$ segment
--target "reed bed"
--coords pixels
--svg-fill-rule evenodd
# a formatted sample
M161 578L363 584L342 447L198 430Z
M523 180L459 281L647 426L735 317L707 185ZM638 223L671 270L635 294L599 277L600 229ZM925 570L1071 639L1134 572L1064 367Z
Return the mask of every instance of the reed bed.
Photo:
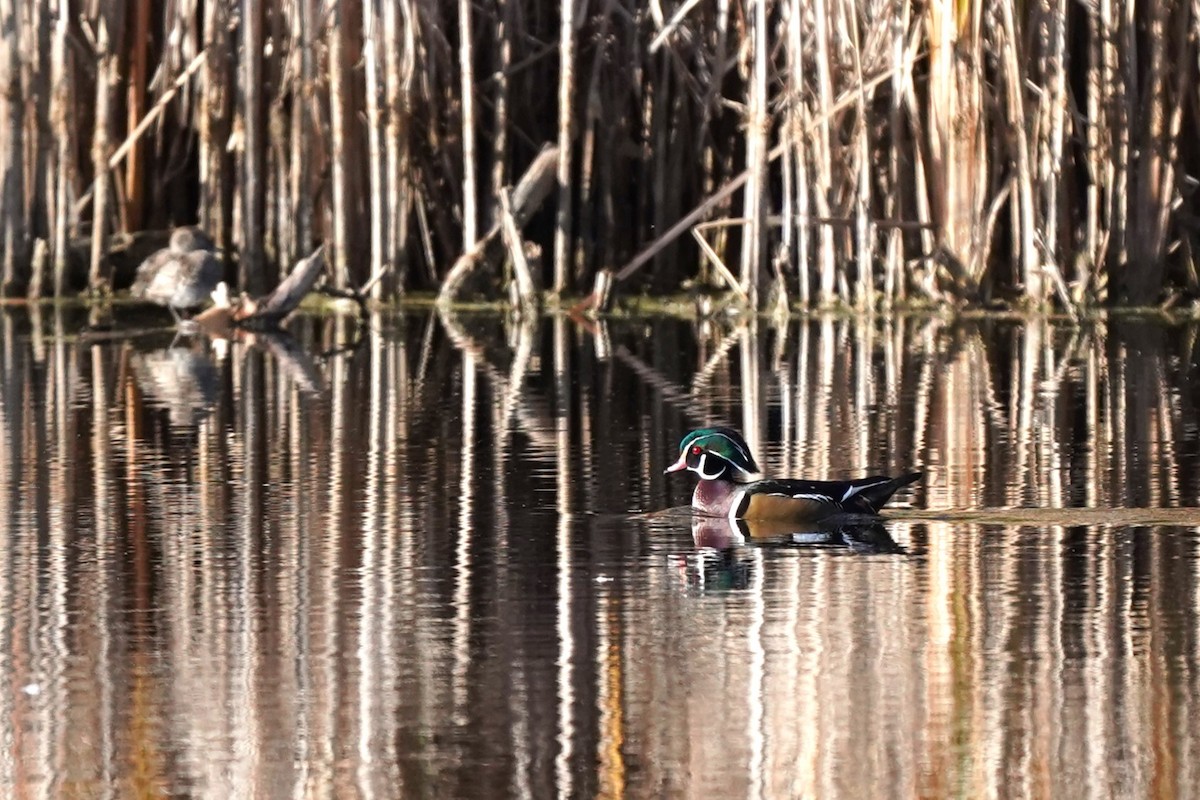
M1082 307L1100 304L1170 304L1199 294L1192 203L1198 165L1196 88L1200 11L1185 0L1150 3L936 0L781 0L567 3L554 7L526 0L207 1L180 3L0 0L0 237L2 294L39 296L112 290L111 235L198 221L234 259L242 288L262 292L318 241L329 241L335 284L383 299L441 287L454 262L500 222L501 199L546 145L557 144L557 190L507 249L528 254L535 283L558 294L588 292L599 275L624 291L672 291L687 283L727 290L754 307L936 303ZM495 269L483 290L499 297L505 273ZM72 252L87 252L86 265L72 269Z

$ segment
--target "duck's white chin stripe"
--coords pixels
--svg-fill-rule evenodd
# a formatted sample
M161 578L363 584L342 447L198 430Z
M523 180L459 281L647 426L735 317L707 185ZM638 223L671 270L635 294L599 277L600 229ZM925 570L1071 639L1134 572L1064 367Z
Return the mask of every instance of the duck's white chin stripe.
M707 474L705 470L706 465L707 453L701 455L699 462L694 470L701 479L708 480L714 480L720 477L724 470L720 465L716 472L712 474Z

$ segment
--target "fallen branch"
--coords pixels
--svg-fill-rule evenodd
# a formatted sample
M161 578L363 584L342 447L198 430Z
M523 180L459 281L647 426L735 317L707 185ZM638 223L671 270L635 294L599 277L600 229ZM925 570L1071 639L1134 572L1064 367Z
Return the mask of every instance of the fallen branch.
M226 285L222 282L213 294L215 305L198 314L193 320L196 324L214 334L222 335L235 328L266 330L276 328L283 319L293 312L313 289L326 264L323 244L306 258L301 260L286 278L267 296L254 300L243 293L234 303L228 302Z
M511 195L513 221L518 229L523 227L549 194L556 181L557 156L558 150L555 146L546 146L529 166ZM469 276L481 266L498 266L506 251L503 240L501 225L497 223L465 253L459 257L444 280L438 299L439 306L451 303Z

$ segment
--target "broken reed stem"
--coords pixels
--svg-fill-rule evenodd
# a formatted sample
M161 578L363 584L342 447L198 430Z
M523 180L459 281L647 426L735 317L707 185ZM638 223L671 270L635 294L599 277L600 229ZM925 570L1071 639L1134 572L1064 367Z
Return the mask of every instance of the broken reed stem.
M512 265L522 311L528 312L536 309L537 300L536 287L525 253L524 242L513 213L510 190L503 186L498 193L501 231Z

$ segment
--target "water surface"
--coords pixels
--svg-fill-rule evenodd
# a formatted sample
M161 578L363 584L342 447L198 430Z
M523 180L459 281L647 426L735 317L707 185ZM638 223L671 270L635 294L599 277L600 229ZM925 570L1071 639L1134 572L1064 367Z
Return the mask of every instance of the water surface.
M70 311L0 309L0 746L0 788L17 796L356 797L686 797L1195 796L1200 789L1200 738L1193 720L1200 691L1200 453L1198 325L1116 320L1079 327L1009 320L801 319L784 326L645 319L602 324L549 318L522 326L491 316L398 315L294 320L290 336L215 343L162 331L91 330ZM820 478L920 469L927 475L877 528L770 532L700 524L671 509L688 503L691 479L663 474L684 431L701 424L738 425L771 473Z

